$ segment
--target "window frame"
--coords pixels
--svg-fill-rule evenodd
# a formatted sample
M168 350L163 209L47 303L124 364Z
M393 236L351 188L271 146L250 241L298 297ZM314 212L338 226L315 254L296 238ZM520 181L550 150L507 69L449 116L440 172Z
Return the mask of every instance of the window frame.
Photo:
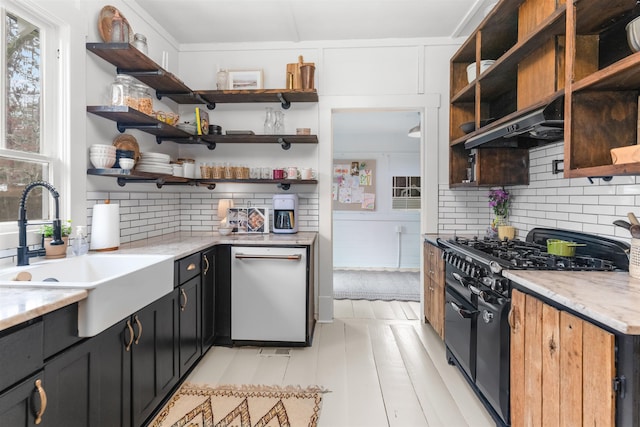
M421 210L422 190L422 176L397 175L391 175L391 211L417 211ZM397 189L403 189L409 191L416 189L420 192L420 196L414 197L409 195L405 196L396 196L395 194ZM395 185L398 178L402 178L406 179L406 185L402 186ZM412 187L411 182L415 179L420 180L420 187ZM418 204L417 207L409 207L409 201L417 200ZM395 205L397 201L402 203L405 207L396 207Z
M28 1L0 0L0 41L6 45L6 13L13 14L37 26L40 32L41 88L40 137L40 154L6 149L5 144L6 120L0 120L0 155L12 159L47 163L48 166L44 172L43 178L52 184L60 194L61 199L68 197L68 187L65 182L63 155L66 149L61 131L65 108L68 103L63 92L63 79L64 73L59 59L62 43L60 23L53 20L45 10L40 10L35 3ZM17 244L17 220L18 212L16 212L16 221L0 222L0 249L15 248ZM5 100L6 80L0 82L1 93L0 100L0 110L5 116L7 107ZM49 216L53 216L53 203L49 193L45 191L43 195L43 207L49 211ZM28 227L28 239L30 244L38 243L39 239L37 227ZM60 204L60 219L65 219L67 210L64 204ZM4 57L1 66L2 74L6 75L6 61ZM34 213L29 213L30 218L35 218Z

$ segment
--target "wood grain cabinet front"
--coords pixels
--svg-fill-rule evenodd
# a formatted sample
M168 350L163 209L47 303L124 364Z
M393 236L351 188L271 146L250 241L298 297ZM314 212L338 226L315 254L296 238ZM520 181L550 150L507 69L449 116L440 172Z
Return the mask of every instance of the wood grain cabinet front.
M436 246L425 241L423 245L424 247L424 312L425 320L430 323L439 336L444 340L444 315L445 293L445 267L442 258L442 251Z
M510 394L511 404L511 426L576 426L580 425L615 426L615 396L611 381L615 376L615 336L604 330L563 310L559 310L528 294L513 289L512 294L512 306L509 318L511 330Z

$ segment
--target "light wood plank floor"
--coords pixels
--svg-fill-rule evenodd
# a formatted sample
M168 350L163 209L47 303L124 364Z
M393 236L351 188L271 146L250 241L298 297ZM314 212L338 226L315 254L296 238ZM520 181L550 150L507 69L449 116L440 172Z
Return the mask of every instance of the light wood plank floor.
M401 427L426 426L461 427L465 426L482 427L495 425L457 369L446 362L444 345L429 325L420 322L420 304L415 302L347 300L335 300L334 323L317 323L312 346L307 348L292 348L289 355L274 355L274 349L267 349L261 354L259 348L251 347L232 348L213 347L186 379L191 382L213 384L320 385L330 392L324 393L319 425L323 427L384 426Z

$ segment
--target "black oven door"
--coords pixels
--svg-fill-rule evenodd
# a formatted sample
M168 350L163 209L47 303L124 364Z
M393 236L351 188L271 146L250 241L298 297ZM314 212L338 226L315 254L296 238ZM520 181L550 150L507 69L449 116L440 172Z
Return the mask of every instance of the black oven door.
M477 368L476 385L493 408L504 422L508 424L509 418L509 353L510 333L507 319L510 306L509 300L486 291L482 296L478 296L478 313L477 324L478 336L476 361Z
M455 358L453 362L458 364L461 369L465 372L472 381L475 379L475 370L476 365L475 356L476 339L475 328L476 317L478 312L472 304L449 286L447 286L446 291L445 318L445 342L447 349Z

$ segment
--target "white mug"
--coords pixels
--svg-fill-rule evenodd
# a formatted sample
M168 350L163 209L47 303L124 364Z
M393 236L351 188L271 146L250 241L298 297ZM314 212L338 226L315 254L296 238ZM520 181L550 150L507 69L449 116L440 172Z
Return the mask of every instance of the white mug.
M272 168L268 167L262 167L261 170L261 174L260 178L263 179L272 179Z
M307 180L316 179L316 172L311 168L302 168L300 173L301 179Z
M285 170L286 178L289 179L300 179L300 173L297 168L298 167L286 167Z

